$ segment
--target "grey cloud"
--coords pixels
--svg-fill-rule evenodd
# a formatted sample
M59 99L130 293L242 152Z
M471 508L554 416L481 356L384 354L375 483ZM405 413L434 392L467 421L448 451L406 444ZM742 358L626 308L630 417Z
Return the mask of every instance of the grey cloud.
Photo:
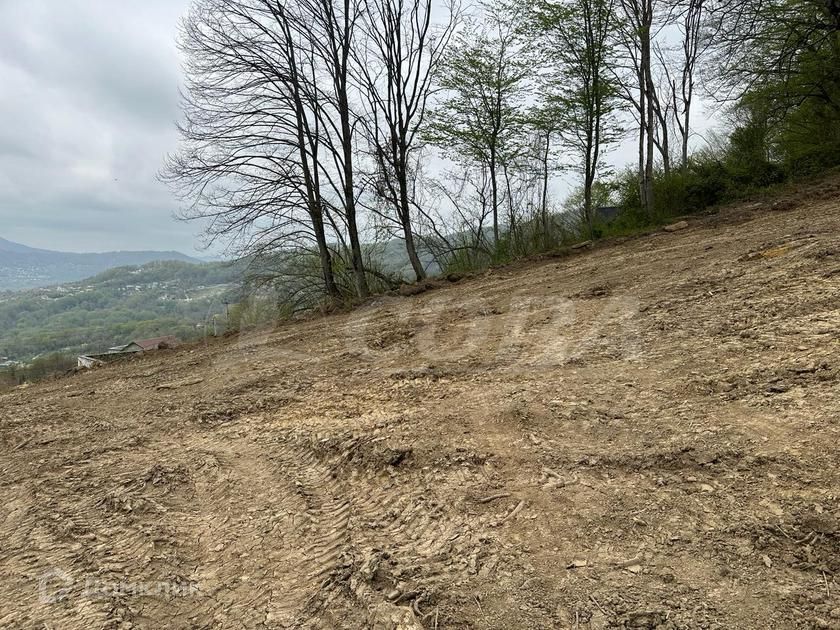
M106 249L178 249L192 254L200 226L180 223L171 218L178 203L155 177L165 155L176 148L180 65L174 41L179 17L186 11L189 0L25 0L0 0L0 151L0 236L34 246L72 251L100 251Z

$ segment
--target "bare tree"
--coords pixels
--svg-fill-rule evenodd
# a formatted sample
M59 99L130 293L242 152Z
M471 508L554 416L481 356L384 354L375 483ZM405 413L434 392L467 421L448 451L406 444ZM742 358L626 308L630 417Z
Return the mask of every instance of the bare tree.
M361 87L367 106L364 124L375 160L376 172L375 191L391 208L404 240L408 257L417 280L425 278L426 272L417 252L412 224L413 205L411 164L413 156L421 147L419 132L425 121L427 103L432 92L431 83L460 18L460 5L449 1L442 6L447 18L436 28L432 22L434 1L430 0L365 0L364 5L365 47L358 52Z
M338 293L332 270L332 259L324 226L324 200L320 194L318 158L319 132L310 125L318 104L310 92L304 97L302 73L313 72L311 60L299 58L293 28L282 7L268 0L197 0L182 23L180 47L186 59L186 83L182 98L184 121L178 126L183 140L180 152L170 157L160 176L177 190L186 203L181 217L206 221L210 241L223 238L237 243L238 252L254 254L278 248L311 248L313 240L320 256L325 293L334 296Z
M661 158L664 175L667 177L671 170L671 124L675 117L670 80L670 63L660 43L657 41L653 43L653 57L659 62L658 67L660 76L655 90L648 95L655 114L654 125L652 132L654 144Z
M697 78L698 62L706 47L702 34L705 4L708 0L671 0L665 11L664 24L679 32L679 46L669 46L659 42L654 42L654 51L663 85L659 85L655 106L658 124L656 144L662 156L665 175L670 171L671 163L670 133L673 128L680 142L679 153L680 164L683 169L688 165L689 142L691 137L691 116Z
M682 42L682 64L679 85L674 78L670 80L675 119L681 140L681 164L684 169L688 165L689 143L691 135L691 114L694 97L697 68L698 61L705 48L702 36L702 28L704 17L704 0L680 0L685 3L681 8L681 18L679 24Z
M351 101L354 90L352 82L352 66L363 9L363 0L297 0L293 26L298 36L310 45L317 72L313 73L311 89L322 100L316 110L324 140L333 169L322 168L323 176L338 196L341 206L341 216L346 228L358 296L364 298L369 294L358 224L355 153L357 148L357 128L358 116ZM272 0L260 0L277 4Z
M653 56L654 22L658 0L617 0L623 17L619 35L627 52L630 70L635 80L635 90L628 81L621 80L626 98L633 103L639 126L638 164L640 197L643 206L650 215L653 211L653 184L655 160L654 156L656 125L656 88L653 70Z

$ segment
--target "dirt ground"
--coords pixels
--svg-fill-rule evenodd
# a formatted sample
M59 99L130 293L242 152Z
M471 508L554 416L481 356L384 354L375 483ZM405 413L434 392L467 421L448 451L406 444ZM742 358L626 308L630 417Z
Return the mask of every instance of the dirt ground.
M780 202L746 204L690 221L688 228L492 271L415 296L385 296L355 311L145 357L0 395L0 628L375 628L379 629L696 628L840 628L840 180L827 180Z

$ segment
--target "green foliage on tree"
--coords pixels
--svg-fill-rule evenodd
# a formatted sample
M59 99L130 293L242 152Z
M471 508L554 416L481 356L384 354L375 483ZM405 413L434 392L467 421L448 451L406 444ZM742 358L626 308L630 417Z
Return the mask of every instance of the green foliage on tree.
M558 132L564 146L573 158L572 167L581 175L583 196L582 212L590 237L595 233L593 188L604 164L605 148L619 137L621 130L617 122L618 92L612 67L617 61L613 32L617 24L615 0L538 0L529 4L529 24L539 45L540 57L549 65L541 80L542 108L541 119L549 118Z
M710 86L719 98L735 100L740 119L732 135L733 150L741 152L751 147L762 162L779 164L790 175L812 173L840 163L840 6L837 2L821 0L720 0L714 7L708 27L713 53L707 65Z
M495 2L482 5L483 20L472 19L464 26L443 63L437 83L446 95L430 117L426 137L449 157L468 165L477 165L489 171L494 243L498 244L500 236L500 206L503 193L501 181L503 168L512 163L522 150L525 117L524 103L533 66L529 61L518 26L513 14L502 4Z

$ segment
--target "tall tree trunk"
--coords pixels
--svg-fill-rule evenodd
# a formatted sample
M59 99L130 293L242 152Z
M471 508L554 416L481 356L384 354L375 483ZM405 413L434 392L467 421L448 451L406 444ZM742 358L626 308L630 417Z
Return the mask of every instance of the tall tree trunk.
M654 104L654 110L658 127L654 127L654 141L656 146L659 150L663 163L663 172L666 177L670 174L671 168L670 141L670 134L668 124L668 108L663 112L662 105L656 92L651 92L651 96Z
M647 119L648 121L646 147L646 158L644 176L645 198L648 215L653 217L655 204L653 187L654 183L654 133L652 128L653 118L653 108L648 97L648 104Z
M670 140L667 125L667 121L664 116L660 120L661 137L660 142L660 152L663 162L663 172L666 177L670 174L671 169Z
M343 33L340 41L341 55L340 65L336 69L338 112L340 120L343 167L345 217L347 225L351 249L352 263L358 296L363 299L369 296L369 292L357 222L354 177L353 134L351 122L351 114L348 96L348 62L351 44L350 1L344 0Z
M329 296L335 298L339 297L340 293L336 283L332 266L332 257L326 239L323 218L319 207L317 211L309 211L312 218L313 228L319 252L319 258L326 291Z
M511 183L507 163L504 164L503 169L508 200L509 224L509 239L511 252L513 252L517 245L517 231L516 218Z
M592 191L594 184L600 159L601 150L603 114L601 93L601 86L599 73L600 69L596 67L593 77L593 92L595 100L592 124L594 140L592 146L590 177L588 185L588 189L590 212L592 212ZM594 230L593 223L590 219L590 238L594 238Z
M403 226L404 239L407 253L410 263L415 274L416 281L420 282L426 278L427 276L425 269L418 255L410 223L405 223Z
M640 71L639 82L639 114L640 118L639 127L638 152L638 176L639 194L642 207L646 214L650 216L650 207L648 202L645 172L645 166L646 162L645 157L646 153L645 148L647 125L647 112L645 82L644 83L643 72Z
M492 214L494 243L494 247L498 247L499 241L498 201L498 189L497 166L496 153L495 149L491 149L490 170L492 205Z
M406 164L407 159L405 150L403 150L400 160L400 171L398 174L398 182L400 198L399 202L401 209L399 213L406 251L417 281L423 281L426 277L426 272L417 252L411 222L411 204L409 199L408 184L408 178Z
M685 108L683 117L684 121L682 135L682 141L681 164L684 170L688 165L688 158L690 127L690 118L691 100L685 100Z
M306 112L301 94L301 83L298 71L295 49L292 40L291 31L285 25L284 34L288 43L289 66L295 115L297 140L300 163L306 189L309 214L318 250L324 287L328 296L334 298L339 297L340 293L336 283L332 265L332 257L326 239L319 188L315 178L317 178L317 149L313 149L313 158L315 173L310 169L310 157L307 151L307 144L314 139L306 122Z
M647 12L641 34L641 61L644 84L644 90L646 94L646 148L644 176L645 205L649 216L653 216L654 208L654 192L653 188L654 164L655 105L654 101L655 87L652 75L651 37L652 11Z
M584 188L584 211L587 223L589 238L594 240L594 221L592 203L592 181L590 173L588 171L585 177L586 177L586 182Z
M590 123L587 133L587 142L585 159L584 190L584 214L587 224L588 231L590 239L594 239L594 225L592 192L594 181L595 164L593 162L593 131Z
M548 221L548 210L547 205L548 201L549 171L550 143L551 139L550 131L546 131L545 146L545 151L543 155L543 174L541 205L541 217L544 246L548 247L550 240Z
M350 138L351 131L348 112L344 111L341 115L342 133L347 135L343 141L344 171L344 195L345 215L351 249L352 263L358 296L363 299L369 295L369 289L365 273L364 262L357 224L353 166L352 144Z

